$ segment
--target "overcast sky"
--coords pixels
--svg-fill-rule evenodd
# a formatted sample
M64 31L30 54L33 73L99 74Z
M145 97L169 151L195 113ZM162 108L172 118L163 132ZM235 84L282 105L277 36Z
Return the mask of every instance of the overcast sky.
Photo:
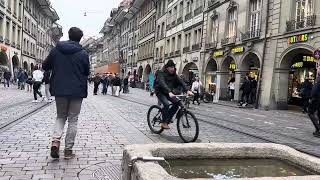
M58 22L63 28L64 36L61 40L65 40L68 38L67 33L70 27L75 26L81 28L84 32L85 37L92 36L99 36L99 32L103 26L104 22L110 15L111 9L117 7L122 0L51 0L52 5L56 10L60 18ZM87 12L87 16L85 18L84 13Z

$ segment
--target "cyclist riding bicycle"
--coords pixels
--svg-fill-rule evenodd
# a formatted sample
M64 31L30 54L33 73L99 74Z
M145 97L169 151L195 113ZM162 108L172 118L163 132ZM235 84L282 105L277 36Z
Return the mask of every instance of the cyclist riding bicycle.
M173 117L176 113L179 108L179 100L174 96L181 94L181 90L185 93L187 93L187 95L192 96L193 94L192 92L188 90L183 80L177 75L175 65L176 65L173 60L169 60L165 65L163 70L157 73L156 78L155 87L156 91L156 95L163 106L162 111L162 115L163 115L162 119L161 128L166 129L171 129L168 125L171 121ZM171 108L170 106L170 101L172 104Z

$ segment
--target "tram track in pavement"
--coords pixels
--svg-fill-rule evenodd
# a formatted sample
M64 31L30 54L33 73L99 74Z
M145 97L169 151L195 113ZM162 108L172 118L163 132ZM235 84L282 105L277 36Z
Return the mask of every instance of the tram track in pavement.
M198 120L205 123L230 131L244 135L249 137L258 139L263 141L267 143L271 143L282 144L292 147L297 150L304 153L317 157L320 157L320 150L316 153L314 149L320 145L320 143L317 143L303 139L294 137L279 133L275 132L271 132L255 127L236 122L222 118L210 115L206 115L198 112L193 112L197 117ZM155 104L151 104L125 98L121 97L117 97L120 99L133 103L149 107ZM204 118L207 118L215 119L221 122L221 123L205 120ZM227 123L230 125L237 125L235 126L229 126L222 123ZM258 132L264 135L260 135L253 132ZM299 146L299 143L303 146L303 147ZM245 131L239 129L243 129L244 127ZM205 117L203 118L199 118L201 117ZM237 128L235 127L238 126ZM291 139L291 144L290 142Z
M4 119L0 118L0 133L4 132L4 131L13 126L19 123L28 117L29 117L47 107L54 101L50 102L41 103L33 104L36 106L32 106L31 105L31 101L30 100L27 100L20 102L9 105L5 107L0 108L0 114L3 114L4 112L8 113L8 111L10 111L19 107L19 105L24 106L22 105L30 105L30 106L28 106L27 107L28 109L22 112L16 116L11 118L12 117L10 117L5 120L8 120L4 122L3 123ZM32 108L29 107L31 106L32 107ZM16 113L11 113L14 114Z

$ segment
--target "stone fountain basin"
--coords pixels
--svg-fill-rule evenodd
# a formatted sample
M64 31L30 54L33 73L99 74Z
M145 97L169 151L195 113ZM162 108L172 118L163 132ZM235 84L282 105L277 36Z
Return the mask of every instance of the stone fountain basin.
M130 159L135 156L141 157L146 156L163 157L167 160L174 159L181 159L185 160L192 159L215 159L219 158L232 159L244 159L248 158L275 159L291 162L297 166L320 174L320 159L316 157L305 154L287 146L283 145L268 143L197 143L193 144L157 144L135 145L130 145L125 147L123 154L121 180L177 180L182 179L170 175L158 162L146 162L138 161L134 164L130 175L128 175L129 169L128 164L130 163ZM233 180L320 180L320 175L310 175L308 176L275 177L249 178L238 178ZM195 180L205 179L203 178L196 178Z

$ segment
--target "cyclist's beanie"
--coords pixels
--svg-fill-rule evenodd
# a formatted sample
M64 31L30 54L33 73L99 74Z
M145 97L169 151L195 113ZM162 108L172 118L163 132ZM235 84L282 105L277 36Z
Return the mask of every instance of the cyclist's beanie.
M165 68L171 67L175 67L176 64L175 64L173 60L170 60L166 63Z

